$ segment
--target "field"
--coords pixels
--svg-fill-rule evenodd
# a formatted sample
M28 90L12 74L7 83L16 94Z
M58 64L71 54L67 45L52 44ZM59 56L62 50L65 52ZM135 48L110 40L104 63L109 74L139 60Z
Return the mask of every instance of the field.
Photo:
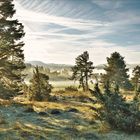
M48 101L40 102L27 101L27 99L23 96L19 96L10 101L4 100L0 100L0 129L0 140L140 140L140 135L136 134L127 134L110 129L108 125L95 119L94 114L92 100L93 99L90 93L84 93L81 91L64 91L64 87L59 89L57 85L54 89L51 95L53 100L49 102Z

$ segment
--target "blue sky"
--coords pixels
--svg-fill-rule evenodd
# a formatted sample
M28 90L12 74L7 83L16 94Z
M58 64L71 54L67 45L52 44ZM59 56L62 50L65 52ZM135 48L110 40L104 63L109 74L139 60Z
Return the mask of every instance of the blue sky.
M122 56L124 56L127 63L140 63L140 0L29 0L15 0L15 7L17 11L15 17L19 19L23 23L25 27L26 36L24 38L25 44L24 48L25 56L26 61L39 60L48 63L55 63L74 64L75 58L84 51L88 51L90 55L90 59L94 62L95 65L100 64L106 63L106 57L109 56L112 52L116 51L120 52Z

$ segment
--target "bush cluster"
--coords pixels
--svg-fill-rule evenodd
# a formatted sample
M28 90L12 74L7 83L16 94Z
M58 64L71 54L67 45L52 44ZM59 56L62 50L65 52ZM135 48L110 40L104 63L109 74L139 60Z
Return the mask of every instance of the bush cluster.
M69 86L65 88L65 91L71 91L72 92L77 91L79 90L75 87L73 86Z
M95 108L96 113L96 117L103 121L106 121L111 127L112 128L128 132L140 132L140 111L139 106L140 108L140 103L138 98L134 98L131 102L127 102L125 98L121 95L119 91L110 91L109 86L106 86L105 89L104 93L101 92L98 86L98 84L96 84L95 88L93 91L91 90L92 95L96 98L96 103L100 104L100 107L96 109Z

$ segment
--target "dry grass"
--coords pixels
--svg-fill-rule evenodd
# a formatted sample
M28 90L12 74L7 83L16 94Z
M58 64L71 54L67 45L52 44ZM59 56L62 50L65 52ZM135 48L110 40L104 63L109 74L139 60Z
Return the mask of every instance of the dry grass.
M29 101L21 96L16 98L12 101L0 100L0 108L2 116L0 119L0 140L57 140L96 140L100 139L107 140L140 140L140 135L130 135L120 132L115 132L110 129L106 123L102 124L96 120L95 121L94 115L94 111L90 108L93 106L92 102L83 102L82 100L78 100L82 97L87 99L92 98L90 93L74 92L56 91L51 94L59 99L54 102L50 102L46 101L43 102ZM56 109L61 112L58 114L51 114L51 111ZM28 112L27 109L32 107L35 111ZM69 112L70 109L76 109L76 112ZM40 116L39 112L45 112L46 114Z
M8 100L0 99L0 105L7 106L11 105L13 102L12 100Z

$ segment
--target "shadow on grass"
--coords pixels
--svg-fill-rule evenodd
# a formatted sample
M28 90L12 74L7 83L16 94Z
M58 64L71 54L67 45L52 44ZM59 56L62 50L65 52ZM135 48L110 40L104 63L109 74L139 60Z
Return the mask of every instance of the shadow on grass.
M46 110L46 113L38 113L31 110L27 111L27 107L22 105L10 105L12 106L3 107L5 106L0 106L1 113L5 119L6 124L0 124L0 139L5 140L57 140L81 140L79 139L86 140L96 140L100 139L93 133L95 132L88 132L86 131L90 124L84 119L80 116L83 114L73 112L69 112L64 110L58 110L54 113L52 113L53 109L51 110Z

